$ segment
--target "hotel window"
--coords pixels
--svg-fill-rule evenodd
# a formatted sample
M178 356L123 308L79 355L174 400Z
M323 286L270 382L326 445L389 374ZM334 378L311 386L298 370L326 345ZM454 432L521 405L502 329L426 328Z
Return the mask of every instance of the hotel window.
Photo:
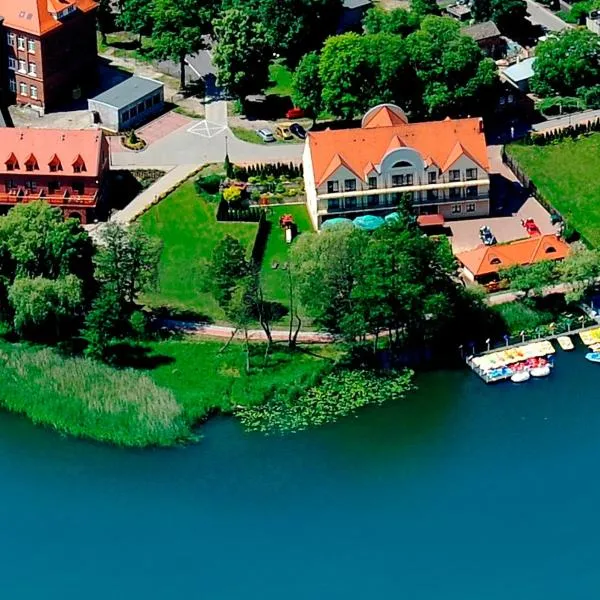
M12 32L8 32L10 33L7 33L7 41L9 45L14 46L16 41L16 34Z
M376 189L377 187L377 178L375 177L369 177L368 180L368 188L371 189Z
M17 62L15 58L11 57L8 57L8 68L11 70L16 70L17 66Z
M12 179L8 179L6 182L6 189L8 190L15 189L16 187L15 181Z
M435 172L429 172L428 175L428 183L431 184L435 184L437 181L437 173Z
M469 180L475 180L477 177L477 169L475 168L471 168L466 170L466 179Z
M460 198L461 196L461 192L460 188L453 188L449 189L449 198L453 199Z
M478 194L478 190L477 186L470 186L466 188L466 197L471 198L476 198Z
M405 185L407 185L408 186L413 184L413 174L407 174L405 177Z
M328 200L328 210L330 211L335 210L339 210L340 206L339 199L332 199Z
M347 198L345 201L345 209L348 210L352 210L356 208L356 198Z
M430 200L434 201L438 199L438 191L436 190L428 190L427 193L427 199Z
M36 63L32 62L29 62L29 75L34 76L38 75L37 74L37 68Z
M461 213L462 210L461 205L453 205L452 208L452 212L453 214L457 214Z
M369 195L367 198L367 203L368 207L374 207L378 205L379 203L379 197L376 195Z
M36 192L37 190L37 182L33 180L32 180L28 182L29 184L28 190L29 188L32 192Z
M33 40L28 40L27 44L28 48L28 52L32 54L35 53L35 41Z
M460 181L460 170L450 170L449 173L449 181L452 182Z
M24 83L20 83L19 85L19 89L20 95L25 96L27 96L28 90L28 88L26 84Z
M32 85L30 90L31 98L36 99L38 98L38 91L36 86Z
M19 50L25 50L25 38L20 36L17 38L18 44L17 46Z
M14 79L9 79L9 90L14 93L15 92L17 91L17 87L16 80Z
M347 192L351 192L356 191L356 180L354 179L348 179L344 180L344 191Z
M327 184L327 193L335 193L339 192L339 185L338 181L328 181Z
M26 73L27 68L27 64L26 61L22 60L19 60L18 63L19 66L18 71L21 73Z
M404 185L404 176L402 175L393 175L392 178L392 187L396 187Z
M475 212L475 208L476 208L474 203L470 203L466 205L466 212Z

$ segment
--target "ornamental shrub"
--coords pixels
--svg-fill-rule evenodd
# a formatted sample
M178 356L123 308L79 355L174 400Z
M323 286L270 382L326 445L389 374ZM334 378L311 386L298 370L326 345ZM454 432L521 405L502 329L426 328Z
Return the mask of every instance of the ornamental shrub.
M241 194L241 189L235 186L227 187L223 192L223 199L230 203L235 203L240 201L242 193Z

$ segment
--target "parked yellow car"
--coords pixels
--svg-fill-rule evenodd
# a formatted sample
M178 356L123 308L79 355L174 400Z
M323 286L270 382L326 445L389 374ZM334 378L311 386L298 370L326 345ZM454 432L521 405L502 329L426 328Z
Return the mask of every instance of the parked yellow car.
M288 122L277 125L276 130L276 135L285 140L292 139L293 135L290 129L291 123Z

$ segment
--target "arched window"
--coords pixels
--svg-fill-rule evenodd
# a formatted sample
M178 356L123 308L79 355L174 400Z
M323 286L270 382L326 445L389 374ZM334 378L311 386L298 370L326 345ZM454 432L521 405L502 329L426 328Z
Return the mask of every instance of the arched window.
M494 257L490 259L490 264L492 265L496 265L501 264L502 261L497 257Z
M550 247L546 248L545 252L548 254L552 253L556 253L556 248L552 246L548 246Z
M392 167L393 168L400 168L413 167L413 166L410 162L403 160L395 163Z

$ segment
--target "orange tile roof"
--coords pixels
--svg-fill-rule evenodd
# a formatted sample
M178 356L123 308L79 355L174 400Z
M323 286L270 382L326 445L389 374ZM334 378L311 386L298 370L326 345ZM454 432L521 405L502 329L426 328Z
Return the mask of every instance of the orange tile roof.
M329 130L318 132L309 132L308 138L316 184L320 185L331 174L330 167L334 158L338 156L337 162L343 162L358 178L365 180L369 164L378 165L387 152L396 147L406 146L419 152L424 160L437 165L442 171L446 170L463 154L468 156L484 170L489 170L488 153L481 118L473 118L417 123L403 123L395 114L384 108L369 117L366 127L353 129ZM377 122L381 122L381 126L372 126ZM389 119L394 121L393 125L388 124Z
M4 27L17 30L36 35L42 35L47 32L60 27L61 21L54 18L52 14L74 5L83 12L89 12L97 7L97 3L93 0L0 0L0 16L4 18Z
M407 120L405 116L396 112L392 106L383 105L377 110L372 112L372 114L367 114L363 120L362 126L363 128L386 127L405 124Z
M547 234L505 244L490 246L480 246L475 249L457 254L456 258L475 276L481 276L496 273L502 269L517 265L526 265L548 260L557 260L564 259L570 252L570 246L555 235Z
M99 175L101 148L102 144L102 132L93 129L83 130L35 129L31 128L0 128L0 174L58 175L50 169L50 164L56 164L56 157L60 162L63 169L57 173L64 175L95 177ZM74 173L73 165L80 162L79 157L84 162L86 171L80 173ZM31 163L35 159L39 168L30 173L25 167L27 162ZM7 163L18 163L13 170L7 170Z

